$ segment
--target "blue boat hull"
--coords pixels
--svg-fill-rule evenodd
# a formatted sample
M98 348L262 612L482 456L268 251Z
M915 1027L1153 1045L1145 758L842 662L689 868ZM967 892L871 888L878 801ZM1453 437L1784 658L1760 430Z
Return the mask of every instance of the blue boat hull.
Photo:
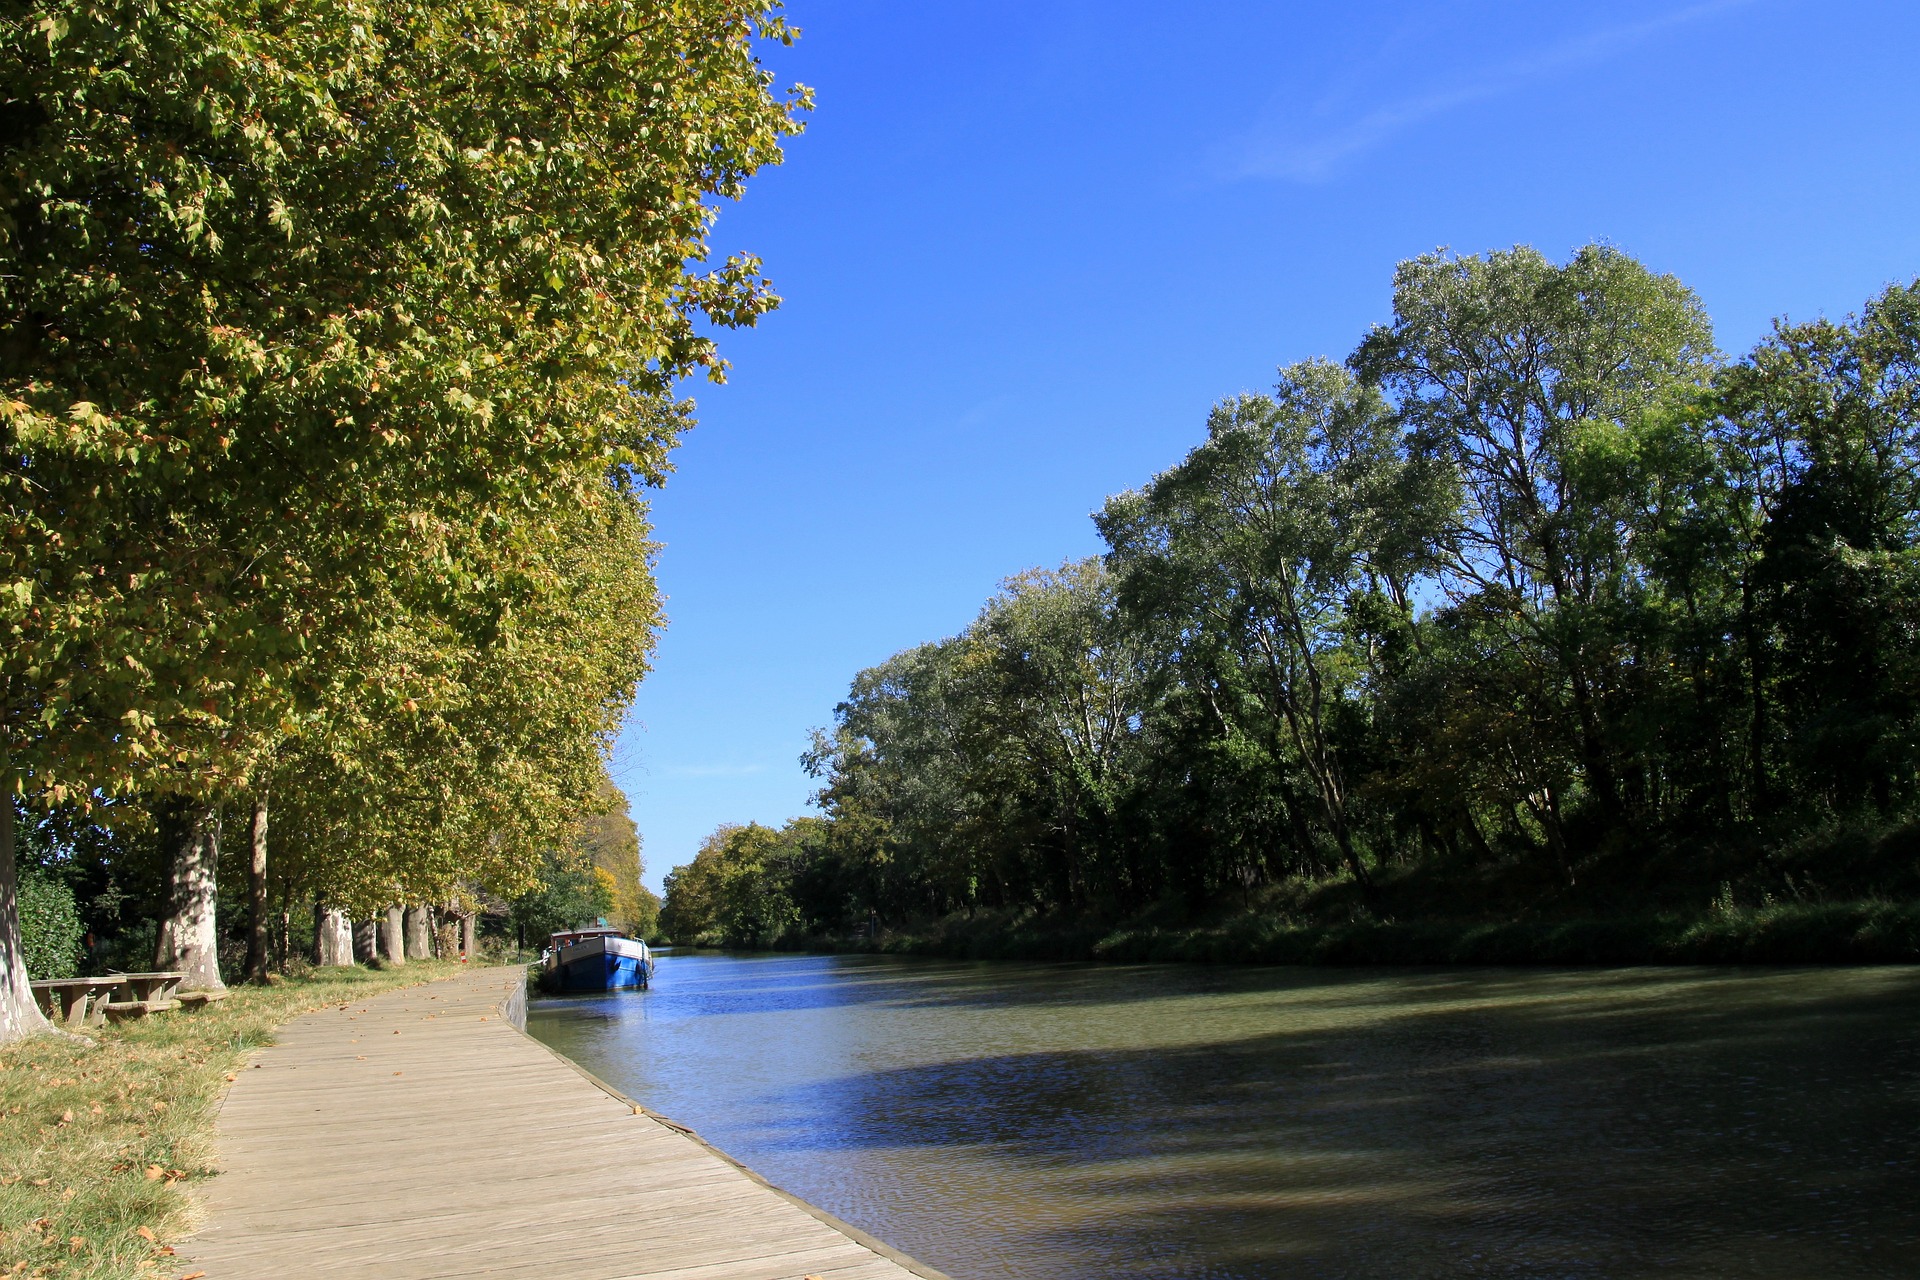
M633 957L610 954L600 954L557 965L548 975L552 989L567 992L588 992L647 988L651 965Z

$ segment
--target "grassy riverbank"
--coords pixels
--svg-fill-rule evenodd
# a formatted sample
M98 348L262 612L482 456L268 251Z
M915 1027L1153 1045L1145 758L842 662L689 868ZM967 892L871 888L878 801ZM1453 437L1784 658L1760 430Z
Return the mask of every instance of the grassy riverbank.
M194 1013L183 1010L87 1032L87 1044L56 1036L34 1037L0 1051L0 1274L70 1278L175 1277L181 1274L168 1245L198 1226L198 1205L187 1190L214 1171L211 1137L219 1100L251 1050L272 1042L274 1029L306 1011L447 975L461 967L455 962L417 962L390 970L328 969L277 981L270 987L235 987L227 1000Z
M1360 913L1340 921L1310 920L1255 908L1219 913L1199 921L1168 920L1164 911L1119 920L1029 912L978 912L880 930L878 936L818 936L785 938L781 948L948 956L956 958L1231 963L1447 965L1451 964L1548 965L1920 963L1920 904L1864 900L1850 902L1721 908L1690 915L1678 912L1510 920L1372 918Z

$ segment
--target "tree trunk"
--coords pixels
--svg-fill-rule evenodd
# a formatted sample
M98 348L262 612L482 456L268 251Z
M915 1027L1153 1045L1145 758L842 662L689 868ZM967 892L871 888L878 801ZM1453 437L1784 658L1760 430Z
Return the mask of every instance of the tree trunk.
M358 962L371 966L377 965L379 960L378 924L373 917L353 923L354 954Z
M404 909L397 905L389 907L382 917L381 930L384 962L389 966L400 966L406 964L406 954L404 920Z
M172 833L175 840L171 872L167 888L167 915L161 920L154 961L155 970L177 970L186 974L178 988L183 991L223 991L225 987L219 972L215 908L220 817L216 807L190 803L179 807Z
M15 813L11 786L6 786L0 800L6 811L0 815L0 1043L6 1043L29 1035L54 1030L33 1000L26 968L18 914L14 845L15 841ZM11 775L0 770L0 781L12 782Z
M432 958L430 910L425 904L407 907L405 914L406 943L405 948L406 958L410 960L423 960Z
M316 964L322 967L347 967L354 965L352 924L344 909L327 907L321 903L316 903Z
M268 975L270 931L267 862L268 797L264 787L255 794L250 826L249 894L249 932L246 979L254 983L265 983Z
M473 961L478 955L477 936L477 913L468 913L461 918L461 934L462 940L461 949L464 960Z

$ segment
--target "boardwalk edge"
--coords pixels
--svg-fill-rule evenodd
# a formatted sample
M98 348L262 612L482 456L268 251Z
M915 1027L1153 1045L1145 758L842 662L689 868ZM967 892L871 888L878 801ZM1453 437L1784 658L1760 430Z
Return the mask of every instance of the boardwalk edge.
M926 1280L953 1280L945 1273L915 1259L874 1236L769 1181L763 1175L707 1141L693 1129L647 1107L526 1031L526 977L524 973L496 1007L505 1023L601 1091L632 1109L632 1113L644 1116L698 1144L710 1154L744 1173L748 1178L858 1244Z

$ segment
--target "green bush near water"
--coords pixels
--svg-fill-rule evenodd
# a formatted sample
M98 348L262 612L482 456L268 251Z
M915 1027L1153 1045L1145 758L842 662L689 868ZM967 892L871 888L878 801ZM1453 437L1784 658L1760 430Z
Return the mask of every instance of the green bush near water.
M1116 921L1024 911L961 913L881 931L878 935L788 935L779 948L1010 960L1367 965L1895 964L1920 963L1920 904L1868 899L1825 903L1788 903L1752 908L1716 906L1698 914L1667 912L1563 919L1467 920L1306 920L1256 908L1191 924L1142 917Z

